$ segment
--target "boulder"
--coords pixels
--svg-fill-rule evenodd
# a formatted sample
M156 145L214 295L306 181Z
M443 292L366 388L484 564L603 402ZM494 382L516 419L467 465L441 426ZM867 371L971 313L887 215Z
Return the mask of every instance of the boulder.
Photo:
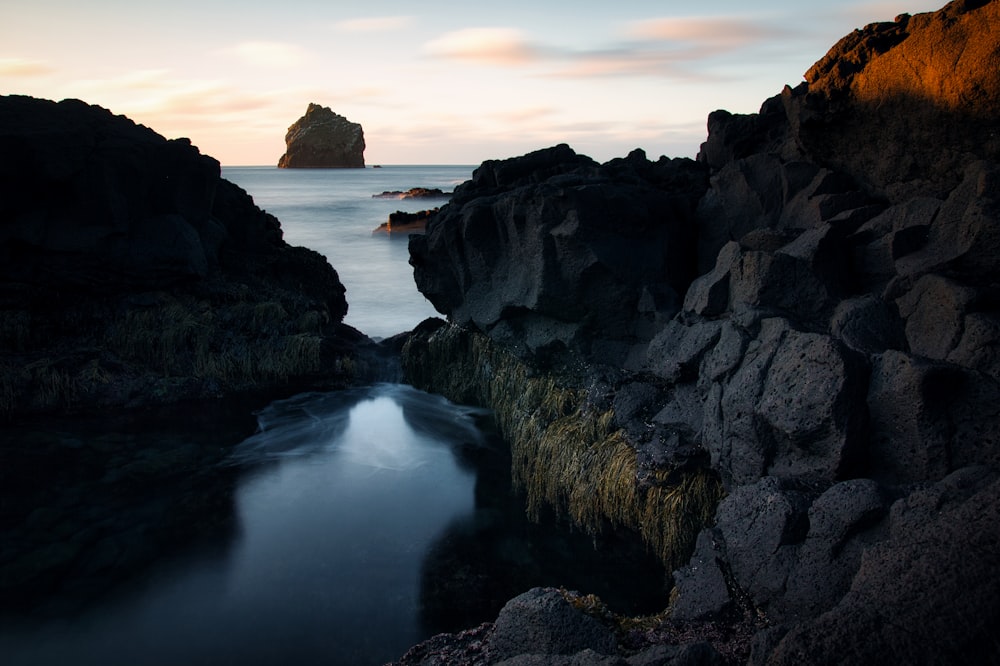
M305 114L289 127L285 137L286 151L278 161L278 168L361 168L365 166L364 157L365 143L362 126L334 112L330 109L310 102Z
M762 322L759 336L752 342L730 378L713 384L706 391L702 439L711 456L713 465L727 484L737 486L749 483L767 474L789 477L816 477L833 480L854 464L857 459L864 413L864 370L853 357L830 337L791 329L786 320L768 319ZM713 364L719 361L710 355L707 359ZM742 347L738 337L733 342Z
M610 629L571 605L559 590L548 588L534 588L509 601L499 613L489 639L490 662L497 662L523 655L573 655L586 649L601 655L617 655L616 641Z

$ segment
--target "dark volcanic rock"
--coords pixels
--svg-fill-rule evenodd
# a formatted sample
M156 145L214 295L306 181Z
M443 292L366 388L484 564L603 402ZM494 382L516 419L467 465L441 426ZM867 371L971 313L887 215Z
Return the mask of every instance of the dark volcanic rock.
M863 550L859 567L845 596L832 608L815 619L798 624L779 642L769 664L815 664L930 663L953 664L994 662L998 650L994 631L1000 619L998 576L1000 545L996 524L1000 516L1000 486L995 469L964 468L928 488L917 491L892 505L889 521L889 537Z
M551 655L570 655L589 649L605 656L617 653L616 641L610 630L593 618L574 608L557 589L535 588L509 601L499 613L490 638L489 649L491 660L500 661L524 654Z
M361 336L340 326L348 306L336 271L317 252L285 244L278 220L259 209L242 189L220 178L219 164L182 139L172 141L101 108L73 100L56 102L14 96L0 98L0 209L0 343L3 399L0 411L43 410L152 403L267 387L296 378L338 376L337 361Z
M310 102L305 114L289 127L285 137L286 151L278 161L278 168L363 168L365 144L362 125L352 122L325 107Z
M405 191L396 190L390 191L384 191L379 194L372 195L372 198L385 199L400 199L425 198L448 198L452 195L437 188L415 187Z
M545 498L558 510L614 482L617 494L601 517L618 525L629 500L663 491L682 471L709 467L727 490L711 521L686 523L690 560L675 573L673 621L695 623L760 621L751 659L753 664L996 663L1000 653L993 629L1000 617L1000 497L1000 133L1000 1L958 0L935 12L868 26L844 38L806 74L806 82L764 102L758 114L712 113L698 161L705 171L663 159L653 163L636 154L600 166L562 146L512 160L485 163L410 248L418 285L454 325L485 331L493 344L526 359L529 369L509 381L493 355L462 346L413 345L412 353L453 364L454 385L501 408L510 395L490 396L504 383L534 387L548 377L551 393L569 383L588 397L576 413L539 398L547 411L518 404L509 430L540 439L536 469L551 465L553 480L582 479ZM603 413L609 414L615 443L626 442L635 466L593 461L608 441L566 422ZM643 529L671 514L662 507L643 516ZM553 445L542 419L570 437ZM582 437L579 456L560 455ZM557 364L544 351L564 350ZM537 471L530 483L550 481Z
M704 172L689 160L649 162L641 152L602 166L562 145L510 160L484 163L432 220L425 236L410 239L410 253L417 286L439 311L458 324L470 324L508 342L535 351L554 344L572 348L592 345L597 338L629 343L648 334L648 327L658 315L664 320L676 310L693 275L693 207L704 186Z

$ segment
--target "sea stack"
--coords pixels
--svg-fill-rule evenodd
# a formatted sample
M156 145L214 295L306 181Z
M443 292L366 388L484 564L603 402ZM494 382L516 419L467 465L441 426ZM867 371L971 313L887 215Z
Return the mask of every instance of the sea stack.
M362 126L334 112L330 108L310 103L305 114L289 127L285 137L286 151L278 161L278 168L364 168L364 154L365 144Z

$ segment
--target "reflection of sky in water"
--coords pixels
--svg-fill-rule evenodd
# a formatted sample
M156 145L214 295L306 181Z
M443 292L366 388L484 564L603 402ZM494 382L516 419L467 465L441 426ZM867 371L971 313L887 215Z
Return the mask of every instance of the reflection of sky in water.
M7 666L31 663L173 664L376 663L393 659L422 637L418 623L420 568L429 547L450 522L473 511L474 474L458 465L452 446L482 443L469 411L407 387L387 385L364 391L304 395L272 404L259 414L261 431L235 448L232 462L248 469L235 494L241 535L225 554L207 553L159 567L143 588L129 597L88 610L82 617L57 622L11 637L0 630L0 661Z
M380 395L352 405L342 430L323 443L323 453L288 449L280 427L270 437L285 456L276 466L267 468L238 491L238 509L244 534L229 571L230 594L239 605L265 608L282 620L301 615L303 600L313 605L327 627L314 627L319 636L340 630L340 651L353 641L379 641L389 630L417 637L419 571L423 556L436 535L457 516L472 511L474 475L459 468L447 444L416 432L407 422L402 407L389 395ZM373 631L372 624L387 624L383 632Z

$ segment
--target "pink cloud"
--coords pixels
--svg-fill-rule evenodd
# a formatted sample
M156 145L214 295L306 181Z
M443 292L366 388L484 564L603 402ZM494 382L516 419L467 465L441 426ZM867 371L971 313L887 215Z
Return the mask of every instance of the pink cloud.
M782 36L784 31L746 19L730 17L662 17L633 22L628 27L627 34L630 38L642 41L657 42L686 46L698 52L713 53L721 53Z
M0 76L23 77L31 77L48 75L56 71L44 61L21 58L0 58Z
M433 56L455 60L476 62L506 66L516 66L530 63L540 58L539 52L523 35L521 31L510 28L467 28L447 33L425 45L424 51Z

